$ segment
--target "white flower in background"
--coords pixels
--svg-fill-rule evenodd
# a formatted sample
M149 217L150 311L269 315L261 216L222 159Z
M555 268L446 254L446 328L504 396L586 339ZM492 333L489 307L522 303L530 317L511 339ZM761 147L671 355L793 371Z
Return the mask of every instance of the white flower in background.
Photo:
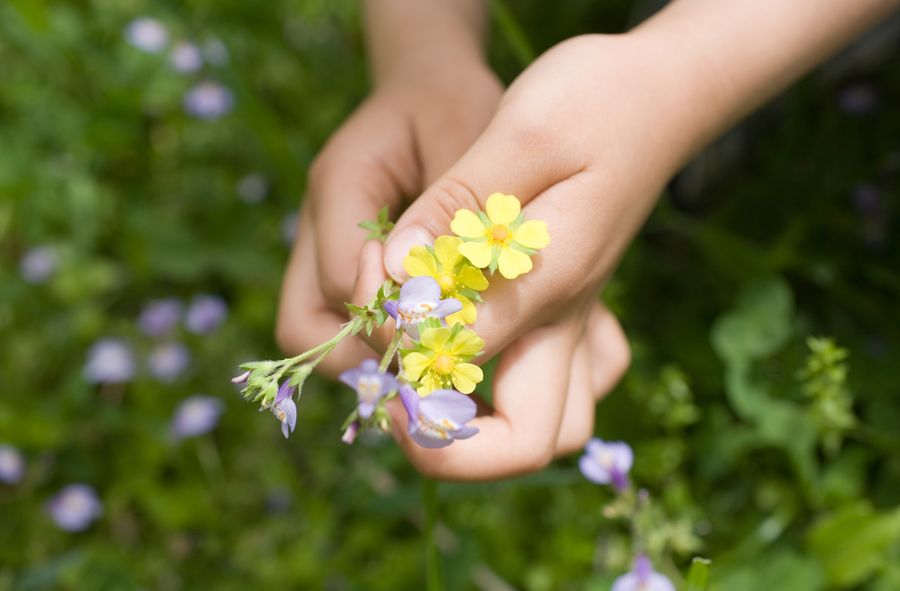
M8 484L13 484L17 483L22 479L25 469L25 461L18 449L10 445L4 444L0 444L0 482Z
M92 383L121 383L129 381L133 377L135 370L135 364L132 350L128 344L118 338L105 338L96 342L88 352L88 361L84 368L84 374L87 380Z
M264 200L268 193L268 184L265 177L257 173L253 173L247 175L240 180L237 185L237 193L241 200L249 204L255 204Z
M77 532L87 529L102 513L102 504L94 489L88 485L79 483L69 485L65 487L47 503L47 510L57 526L66 531Z
M28 250L21 259L19 265L20 273L24 279L30 283L37 284L45 282L53 275L57 268L58 259L56 251L52 246L41 246Z
M182 73L190 73L198 71L203 66L203 59L199 50L196 45L186 41L179 41L172 49L170 53L170 63L175 70Z
M137 48L150 53L160 53L167 45L169 36L167 28L159 21L150 17L141 17L131 21L127 27L125 33L125 37L130 44Z
M189 114L197 118L210 120L218 118L230 112L234 103L234 97L232 91L217 82L206 81L197 84L185 95L183 103L185 111Z

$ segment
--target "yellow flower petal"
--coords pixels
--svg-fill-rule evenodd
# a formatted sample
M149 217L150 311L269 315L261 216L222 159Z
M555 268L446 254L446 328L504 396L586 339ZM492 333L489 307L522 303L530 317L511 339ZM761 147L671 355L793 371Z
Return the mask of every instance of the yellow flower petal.
M466 297L459 294L453 296L458 300L459 300L463 307L460 311L450 315L444 318L451 327L456 323L460 323L466 325L473 324L477 318L477 312L474 303Z
M423 373L431 365L431 359L425 355L418 352L410 352L403 357L403 376L406 380L415 382L419 380Z
M465 264L456 275L457 281L465 287L478 291L486 290L489 285L488 281L485 277L482 271L470 265Z
M454 218L451 223L451 230L458 235L467 238L477 238L485 235L485 228L483 224L476 214L467 209L461 209L456 211Z
M415 246L410 249L408 254L403 261L403 266L406 271L411 277L426 276L433 276L437 273L436 264L434 258L424 246Z
M498 267L502 276L508 279L513 279L530 271L533 266L530 258L526 253L507 247L501 250L498 262Z
M524 223L515 230L513 236L513 240L526 247L534 249L541 249L545 247L549 244L550 240L546 222L542 221L532 220Z
M454 236L442 235L435 239L434 248L437 259L444 271L452 271L461 257L458 250L459 245L462 244L462 240Z
M417 393L422 397L424 397L435 390L444 388L444 386L438 377L429 373L421 379L421 384L417 389Z
M485 209L487 214L491 221L495 224L509 225L516 219L520 212L520 202L515 196L498 193L493 193L487 200Z
M464 329L456 336L451 346L450 351L454 356L467 357L471 357L481 352L484 346L484 340L473 331L469 329Z
M442 327L438 328L428 328L423 331L420 336L420 344L426 348L436 352L439 352L443 350L449 338L451 332L451 328Z
M474 391L476 384L483 380L483 371L476 365L468 363L462 363L456 365L451 375L454 387L461 393L468 394Z
M492 246L486 242L477 243L475 242L465 242L459 246L458 251L470 261L475 267L484 268L490 264L492 257Z

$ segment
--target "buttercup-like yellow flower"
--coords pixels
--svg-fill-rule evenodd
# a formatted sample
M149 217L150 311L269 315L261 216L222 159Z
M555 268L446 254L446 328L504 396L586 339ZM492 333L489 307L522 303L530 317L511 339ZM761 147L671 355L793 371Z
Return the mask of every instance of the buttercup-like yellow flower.
M453 388L468 395L483 378L483 372L478 366L467 362L482 350L485 342L473 331L456 324L455 328L441 327L431 327L423 330L417 348L403 354L403 379L421 384L417 389L420 396L424 396L435 390Z
M482 271L474 267L460 254L459 249L463 242L460 238L445 235L437 238L433 248L422 246L413 247L403 261L404 268L410 277L427 276L434 278L441 287L443 299L455 298L463 305L462 310L446 317L446 321L451 327L454 323L473 324L478 316L472 299L478 299L477 292L484 291L489 285Z
M546 223L542 221L524 221L520 202L515 196L493 193L487 200L484 212L475 213L466 209L458 209L451 224L452 232L463 238L464 243L459 246L459 252L478 268L490 268L491 272L498 268L503 277L511 280L531 270L533 266L530 257L549 244L550 239Z

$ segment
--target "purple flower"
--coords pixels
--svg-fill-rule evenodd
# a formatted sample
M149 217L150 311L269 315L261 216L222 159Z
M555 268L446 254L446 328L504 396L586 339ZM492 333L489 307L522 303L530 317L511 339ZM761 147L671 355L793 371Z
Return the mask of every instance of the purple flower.
M175 298L154 299L146 303L138 318L138 327L143 333L153 337L159 337L167 334L178 324L183 312L183 305L181 301Z
M357 436L359 431L360 425L359 421L353 421L345 430L341 438L342 442L348 445L352 445L355 440Z
M281 235L284 242L289 246L293 245L297 235L299 215L297 211L291 211L283 217L281 224Z
M345 371L339 377L340 381L354 389L358 395L358 408L360 417L367 419L371 417L380 399L392 390L397 390L400 386L393 374L379 371L378 362L372 358L364 361L356 368Z
M185 41L179 41L172 49L169 57L172 67L177 71L183 73L190 73L195 72L201 68L203 64L203 60L200 51L195 44Z
M585 447L585 454L580 458L579 467L584 476L589 480L598 484L612 484L617 490L622 491L629 485L627 476L633 462L633 451L627 443L621 442L606 442L597 438L592 438Z
M173 437L177 439L202 435L212 430L217 424L224 409L222 401L214 397L202 395L195 395L185 399L177 408L173 417L170 428Z
M467 422L474 418L477 410L474 400L454 390L435 390L422 399L411 387L405 385L400 388L399 393L409 418L408 431L412 439L421 446L428 448L438 448L450 445L454 440L470 438L479 432L478 428L466 426Z
M193 299L187 311L185 322L187 329L192 332L198 334L205 334L215 331L224 321L227 315L228 308L226 303L221 297L213 295L200 295Z
M162 382L169 383L175 380L190 364L191 356L187 347L180 343L167 343L156 346L151 353L147 361L148 369L151 375Z
M230 379L233 384L240 385L246 384L251 374L251 370L247 370L241 374Z
M56 250L50 246L40 246L29 250L22 257L19 264L20 274L28 283L39 284L44 282L52 276L56 270L58 261Z
M150 53L158 53L164 49L168 41L168 32L165 26L155 19L148 17L141 17L131 21L127 27L125 33L126 40L132 45L137 48Z
M135 366L134 358L130 346L119 338L104 338L94 343L88 353L88 360L83 371L87 380L92 383L120 383L129 381L134 376Z
M441 319L462 309L462 305L460 301L454 298L440 299L441 289L436 280L428 276L420 276L409 279L400 289L399 300L388 300L384 305L385 310L396 322L398 329L403 328L414 339L419 339L418 324L428 318L436 318Z
M857 83L843 89L838 96L838 106L846 113L852 115L859 116L868 114L878 106L880 99L878 92L873 85L866 83Z
M639 554L635 560L634 566L632 571L617 578L612 587L611 591L675 591L675 587L671 581L665 576L654 571L652 564L647 556L643 554Z
M245 175L238 183L236 189L241 200L248 204L255 204L264 200L268 192L268 184L265 178L261 175L256 173Z
M295 429L297 418L297 409L293 397L295 388L291 386L289 380L285 380L280 386L271 410L281 423L282 433L286 439Z
M47 503L47 509L52 519L61 529L72 532L83 531L102 514L102 505L93 488L85 484L73 484L65 487Z
M0 444L0 482L8 484L15 484L21 480L24 474L25 466L25 462L23 456L15 447L5 444Z
M209 81L197 83L185 96L183 102L184 109L189 114L198 118L209 120L220 118L232 110L234 102L234 96L231 90L217 82Z

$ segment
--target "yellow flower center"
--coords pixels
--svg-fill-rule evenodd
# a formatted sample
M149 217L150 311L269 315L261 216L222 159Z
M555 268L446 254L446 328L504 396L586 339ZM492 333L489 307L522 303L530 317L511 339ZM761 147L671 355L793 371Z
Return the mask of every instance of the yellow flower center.
M453 359L450 355L444 354L439 354L434 361L434 369L438 374L447 375L453 371L455 364Z
M505 225L499 224L495 224L487 231L488 239L491 243L499 245L504 245L509 241L511 234L509 230Z
M436 277L437 282L441 288L443 295L448 295L454 291L455 285L455 280L451 273L443 273Z

